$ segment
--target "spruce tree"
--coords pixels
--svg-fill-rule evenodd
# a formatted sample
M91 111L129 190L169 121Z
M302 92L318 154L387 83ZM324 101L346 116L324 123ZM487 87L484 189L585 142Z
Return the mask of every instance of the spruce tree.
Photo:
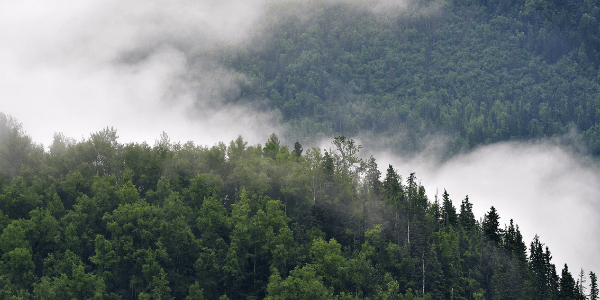
M393 228L394 234L397 243L400 244L400 234L401 230L400 217L400 206L404 196L403 190L400 177L393 168L390 164L387 170L386 177L383 183L383 191L385 199L391 204L394 212Z
M294 145L294 151L296 158L296 163L299 163L299 158L300 158L303 151L302 145L297 141L296 141Z
M484 217L483 226L483 230L486 237L490 240L496 244L500 242L499 215L498 215L494 206L492 206L489 211Z
M585 277L585 273L583 269L584 268L581 268L579 273L576 285L576 290L578 298L579 299L584 300L586 299L585 292L586 287L584 285L586 281Z
M397 206L403 197L403 189L401 183L401 178L394 169L392 165L389 165L384 182L383 181L384 194L388 201Z
M367 186L373 190L376 195L379 195L380 193L381 188L382 184L380 180L379 179L381 175L381 173L378 168L378 166L374 157L372 156L371 155L367 163L367 169L365 178L365 182Z
M556 297L558 293L558 284L559 280L556 271L555 266L551 262L552 256L547 246L543 252L544 244L540 242L539 237L536 235L533 240L530 247L531 254L529 260L533 278L532 279L534 295L535 295L533 299L551 299Z
M548 286L550 293L552 297L556 297L557 294L558 296L559 286L559 279L557 274L555 265L551 262L552 257L548 246L546 246L545 249L544 257L545 261L545 266L547 269L547 274Z
M450 225L451 226L455 227L458 223L458 218L456 212L456 210L452 203L446 190L445 189L443 194L442 213L442 217L444 222L444 226L448 229Z
M570 300L574 300L578 299L577 294L575 288L575 283L574 279L568 269L567 263L565 264L561 274L560 283L560 287L558 295L560 299Z
M524 263L526 262L526 251L527 249L522 239L522 236L519 230L519 227L514 225L513 219L510 219L510 225L505 229L504 240L504 247L507 251L521 262Z
M462 201L460 209L459 221L464 230L470 231L472 230L476 227L476 223L474 215L472 209L472 203L469 202L469 199L467 195L463 201Z
M598 296L599 292L597 282L597 278L595 273L594 272L590 272L590 290L589 299L592 300L598 300Z
M329 152L325 150L322 163L323 171L326 181L332 182L333 181L334 171L334 162L332 157Z

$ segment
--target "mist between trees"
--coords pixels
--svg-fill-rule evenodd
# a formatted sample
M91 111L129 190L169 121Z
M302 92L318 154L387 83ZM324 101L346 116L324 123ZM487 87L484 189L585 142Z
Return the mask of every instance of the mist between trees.
M166 134L155 143L118 143L116 130L107 128L78 141L57 133L48 150L32 142L14 118L0 114L0 276L1 298L212 299L326 299L339 298L382 299L565 299L598 298L595 273L553 264L547 235L525 241L517 222L500 218L500 205L482 208L472 206L481 200L441 189L439 199L404 165L378 167L376 158L360 159L359 146L350 136L403 153L421 152L432 136L444 140L442 172L457 163L496 148L520 157L510 148L478 147L502 141L550 140L592 157L600 153L598 64L600 44L596 28L600 11L594 1L423 1L271 1L180 2L143 1L90 9L75 7L45 15L20 6L28 17L12 23L20 15L7 8L2 16L4 28L24 28L24 33L3 35L2 62L9 70L3 80L12 83L0 92L11 110L26 102L19 117L70 120L77 115L92 123L85 110L95 109L104 125L107 119L149 124L158 119L205 121L176 123L197 135L206 127L219 136L232 126L274 130L292 147L285 146L274 134L262 145L250 145L242 138L209 146L171 142ZM542 195L570 189L545 182ZM339 136L322 149L309 147L327 136ZM538 205L537 214L557 205L530 201L519 205ZM233 9L238 18L226 19ZM64 107L77 107L69 115ZM502 191L519 187L507 184Z
M566 264L557 271L549 248L536 236L530 244L523 240L519 226L511 220L503 225L493 205L478 222L470 198L452 200L448 191L443 192L441 198L430 199L414 173L403 179L390 164L383 175L374 157L362 160L358 155L362 147L344 136L335 137L329 149L304 149L299 142L292 148L282 144L274 133L264 144L250 145L241 138L209 147L171 142L165 133L151 146L145 143L119 144L116 130L107 128L77 142L58 133L48 152L32 143L14 119L2 115L5 125L0 132L0 165L3 171L0 181L0 259L2 297L102 299L243 299L355 299L585 299L597 299L596 274L569 270Z

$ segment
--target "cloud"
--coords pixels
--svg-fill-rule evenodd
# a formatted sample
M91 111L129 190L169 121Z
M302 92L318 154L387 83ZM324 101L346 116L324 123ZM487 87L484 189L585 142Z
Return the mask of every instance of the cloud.
M580 268L597 272L600 268L600 259L596 253L600 246L597 237L600 233L600 170L597 163L581 158L577 154L555 145L546 143L505 142L482 147L469 153L457 156L441 164L435 151L423 151L424 154L415 157L403 158L388 154L376 156L383 175L390 162L406 179L410 172L414 172L427 190L429 199L433 201L437 191L439 198L446 188L457 209L467 194L474 207L474 212L477 218L482 218L492 205L496 208L501 218L501 224L508 224L511 218L519 226L528 248L535 234L540 235L540 240L548 246L553 256L553 262L560 272L565 262L569 265L572 273L577 273Z
M122 142L153 142L164 131L170 135L172 141L192 141L210 145L222 140L231 140L240 135L253 142L265 141L270 133L281 131L277 118L279 113L251 104L234 105L223 102L223 95L233 97L240 94L237 81L243 76L209 61L203 62L202 51L221 43L238 43L246 37L262 8L263 1L160 1L88 1L4 1L0 5L0 38L4 41L0 47L1 80L5 85L0 91L0 111L16 117L35 142L49 146L55 131L79 139L108 126L116 128Z
M118 131L121 142L153 142L163 130L168 133L173 141L193 141L204 144L212 144L218 141L234 139L240 134L252 142L264 142L272 132L281 134L283 130L278 121L280 112L269 109L254 99L242 105L226 104L227 100L240 94L236 80L244 77L219 65L208 54L221 44L238 45L248 40L267 8L271 22L279 18L272 13L286 15L299 13L320 4L312 1L288 1L289 5L273 0L173 0L134 0L130 1L102 0L57 0L52 2L37 0L16 1L10 0L0 2L0 63L3 67L0 73L0 79L5 85L0 91L0 111L16 117L36 142L50 145L54 131L79 139L108 126L114 126ZM321 3L350 3L377 11L397 11L406 6L405 1L375 0L365 2L353 0L330 0Z

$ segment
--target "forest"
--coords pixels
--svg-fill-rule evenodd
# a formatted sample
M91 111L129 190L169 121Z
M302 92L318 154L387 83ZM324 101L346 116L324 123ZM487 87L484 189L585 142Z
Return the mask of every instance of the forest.
M241 45L224 44L208 48L186 50L187 80L202 82L208 60L215 67L210 77L231 76L237 88L198 91L198 99L207 103L254 104L278 111L286 130L259 144L249 144L243 137L209 146L170 140L166 132L154 143L119 143L117 130L109 126L78 141L57 132L48 147L34 143L15 118L0 112L0 299L498 299L598 299L597 277L594 271L570 270L567 264L555 266L551 252L539 236L525 242L515 221L503 219L492 205L483 216L474 216L472 202L467 195L453 196L449 190L429 198L417 175L391 165L379 166L375 157L361 157L358 140L403 154L419 152L430 138L442 136L446 142L445 159L487 144L511 140L550 141L597 160L600 151L600 6L594 0L466 0L354 1L270 1L253 34ZM313 147L324 138L331 142L328 148Z
M57 133L48 151L32 142L14 118L0 113L0 298L5 299L599 299L595 272L588 273L553 264L550 249L537 237L526 243L513 220L502 221L493 205L484 216L475 216L469 197L453 200L447 190L430 200L414 173L403 179L391 164L383 175L374 157L360 159L361 146L345 136L335 136L329 149L305 148L297 141L293 147L282 144L275 133L263 144L250 145L241 138L212 146L172 143L165 133L151 146L145 143L119 144L116 130L108 127L78 142Z
M446 157L480 146L500 141L549 139L577 150L584 148L593 156L600 154L600 72L600 8L597 1L523 0L500 1L458 0L437 1L412 0L400 2L405 6L394 6L392 1L286 1L269 6L257 29L244 45L219 48L191 55L190 62L207 56L237 73L241 93L215 94L217 98L231 102L267 100L267 106L280 110L282 121L287 125L286 140L312 144L324 137L360 135L364 141L407 153L421 149L430 136L444 136L447 141Z

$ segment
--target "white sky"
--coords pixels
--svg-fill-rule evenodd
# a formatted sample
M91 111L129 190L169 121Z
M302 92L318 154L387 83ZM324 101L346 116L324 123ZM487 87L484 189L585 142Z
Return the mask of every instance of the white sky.
M208 47L218 42L236 42L243 39L266 0L247 1L241 0L200 1L192 0L133 0L129 1L103 0L5 0L0 2L0 111L15 117L35 142L49 146L56 131L78 140L107 126L117 129L120 143L148 141L151 145L165 130L173 142L193 140L196 144L212 145L219 141L229 142L241 134L252 143L264 143L272 132L280 133L281 129L276 120L277 112L260 112L249 107L216 104L200 97L201 112L193 109L197 87L229 86L229 70L222 70L223 76L217 76L210 70L196 70L205 81L186 81L189 72L184 49ZM558 271L567 262L574 277L581 266L600 273L600 260L598 255L600 230L600 171L580 162L572 155L555 147L544 145L506 143L482 148L470 154L457 157L445 164L438 165L435 158L424 156L419 159L403 159L389 155L376 157L383 171L389 162L405 177L414 170L432 199L437 187L440 196L446 188L457 207L468 193L478 219L494 204L504 225L512 218L519 225L528 247L535 233L551 248ZM121 58L132 53L147 53L146 57L135 63L123 63Z
M209 82L191 82L184 79L189 75L185 53L181 49L187 47L208 47L219 42L235 42L242 39L260 10L260 3L240 0L222 1L166 1L162 0L110 1L87 0L77 1L0 1L0 111L17 118L34 141L49 146L52 141L54 132L63 132L66 136L80 139L111 125L116 129L122 143L147 141L151 144L165 130L173 141L194 141L198 144L213 144L221 140L229 141L241 134L248 140L257 143L267 139L270 133L279 131L272 112L256 112L249 107L217 106L200 112L193 109L196 87L203 84L229 85L227 75L216 79L206 70L193 70L197 73L207 72L203 78ZM149 53L148 57L134 64L123 63L121 57L131 53Z

